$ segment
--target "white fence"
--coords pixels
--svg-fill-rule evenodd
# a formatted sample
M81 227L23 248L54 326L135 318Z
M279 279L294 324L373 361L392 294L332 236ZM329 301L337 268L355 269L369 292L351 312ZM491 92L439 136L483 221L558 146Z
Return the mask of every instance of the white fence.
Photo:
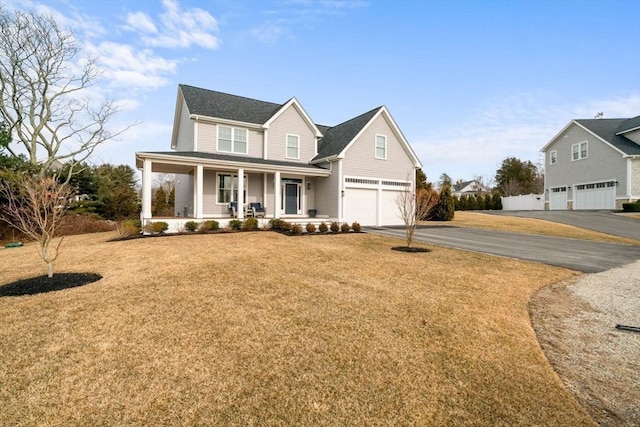
M544 194L531 194L527 195L523 195L506 197L501 197L502 206L502 210L508 211L527 210L544 210Z

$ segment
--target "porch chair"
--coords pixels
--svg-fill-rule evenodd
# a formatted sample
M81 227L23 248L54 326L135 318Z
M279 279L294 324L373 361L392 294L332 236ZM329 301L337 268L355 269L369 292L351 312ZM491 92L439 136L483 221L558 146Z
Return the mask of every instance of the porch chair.
M252 203L250 204L250 208L252 212L254 217L265 217L266 211L264 207L262 207L260 202L256 202L258 203Z
M237 202L230 202L229 206L231 210L232 216L232 217L237 218Z

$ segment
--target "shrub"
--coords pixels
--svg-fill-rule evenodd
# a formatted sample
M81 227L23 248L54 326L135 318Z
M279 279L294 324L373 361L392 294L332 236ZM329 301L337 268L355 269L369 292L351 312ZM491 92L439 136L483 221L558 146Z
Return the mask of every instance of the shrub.
M623 203L622 205L623 211L628 212L640 212L640 201L636 201L636 202L627 203Z
M361 232L361 225L357 222L353 222L351 226L352 230L357 233Z
M323 221L319 226L318 228L320 232L325 233L327 232L329 228L328 228L327 224Z
M239 230L241 229L243 225L243 221L242 221L238 219L234 219L229 222L229 227L233 230Z
M201 223L199 229L200 232L204 232L215 231L219 230L219 224L217 221L213 220L208 220Z
M316 228L315 224L311 223L307 223L306 228L307 233L308 233L312 234L316 232Z
M338 223L334 221L335 222L332 222L330 226L330 230L334 233L337 233L339 231L340 227Z
M169 226L167 222L163 221L158 221L156 222L150 222L145 225L144 230L147 232L154 234L158 234L162 233L167 230L168 230Z
M244 222L242 228L243 230L248 231L252 231L257 229L259 223L257 219L255 218L247 218Z
M438 202L432 209L430 216L433 221L449 221L453 220L455 211L453 198L451 195L451 186L448 184L443 184ZM468 202L475 204L475 197L472 196L467 198ZM475 206L468 206L467 209L475 209Z
M184 225L184 227L187 231L192 232L196 231L198 229L199 225L197 222L193 221L187 221Z
M280 230L285 231L291 231L293 226L292 224L283 220L281 220L280 223Z
M350 226L347 222L343 222L340 227L340 230L344 233L348 233L350 230Z
M141 231L141 221L137 220L129 219L131 220L126 220L120 223L117 223L117 230L119 235L124 238L139 234Z
M303 227L299 224L292 224L290 227L290 232L293 234L298 235L302 234L303 230Z
M269 220L269 227L273 230L281 230L283 221L282 220L277 218L274 218Z

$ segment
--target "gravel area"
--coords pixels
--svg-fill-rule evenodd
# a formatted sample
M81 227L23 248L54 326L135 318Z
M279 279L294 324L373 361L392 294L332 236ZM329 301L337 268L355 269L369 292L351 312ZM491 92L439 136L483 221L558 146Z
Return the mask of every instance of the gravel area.
M531 300L530 308L532 320L542 348L565 386L572 391L587 409L598 424L608 426L640 426L640 340L640 333L615 329L616 324L640 327L640 261L630 264L600 273L580 276L572 281L549 286L539 291Z

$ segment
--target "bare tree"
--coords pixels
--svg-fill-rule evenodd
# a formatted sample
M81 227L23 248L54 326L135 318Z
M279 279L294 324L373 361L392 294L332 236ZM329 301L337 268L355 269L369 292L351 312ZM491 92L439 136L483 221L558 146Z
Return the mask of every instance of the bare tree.
M3 209L0 218L16 229L38 242L39 246L39 255L47 265L48 277L53 277L53 264L60 253L60 249L64 236L56 244L52 244L57 231L66 219L65 209L73 193L70 185L58 182L55 178L38 175L16 175L8 179L0 179L0 198L4 199Z
M438 201L438 197L437 192L422 188L412 191L401 191L396 198L396 204L399 210L399 217L404 221L407 247L412 247L415 230L420 220L424 220L428 219L430 213L435 205Z
M5 123L11 135L15 135L17 148L9 145L5 148L11 155L18 156L17 147L25 148L30 163L43 171L50 170L55 161L69 164L67 182L75 168L88 158L99 145L114 138L131 126L114 133L108 131L107 124L118 110L114 102L107 100L96 105L87 95L90 87L96 83L99 73L94 60L83 58L78 43L70 32L63 31L53 18L32 12L16 12L12 15L0 7L0 121Z

